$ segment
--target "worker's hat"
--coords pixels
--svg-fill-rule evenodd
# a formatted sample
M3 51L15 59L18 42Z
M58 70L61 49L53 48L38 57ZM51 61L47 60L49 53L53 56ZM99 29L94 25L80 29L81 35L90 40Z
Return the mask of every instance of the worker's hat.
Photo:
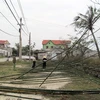
M43 56L43 58L46 58L46 56Z

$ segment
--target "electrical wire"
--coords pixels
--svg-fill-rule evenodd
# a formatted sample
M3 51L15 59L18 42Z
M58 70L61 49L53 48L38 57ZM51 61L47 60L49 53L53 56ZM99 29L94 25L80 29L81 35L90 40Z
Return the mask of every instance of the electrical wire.
M13 16L17 22L18 26L19 24L19 23L16 17L10 7L6 0L3 0L4 2L7 6L11 12ZM22 29L25 34L27 33ZM12 5L14 4L12 3L11 1ZM14 6L13 8L15 9ZM15 11L16 13L16 10ZM17 13L17 15L18 15L18 14ZM18 31L19 33L19 30Z
M18 18L20 19L20 18L13 4L11 0L10 1L10 2ZM27 34L23 28L22 27L22 31L27 35Z
M22 27L22 31L28 36L28 35L24 29Z
M6 0L4 0L10 11L15 19L17 23L18 25L19 23L16 17L10 7Z
M18 18L20 19L20 18L13 4L11 0L10 1L10 2ZM27 35L27 34L22 27L23 32Z
M68 55L65 55L62 59L56 66L50 73L42 82L39 87L41 87L42 83L43 85L44 83L51 75L57 68L66 57Z
M13 35L9 33L4 31L1 29L0 30L1 31L6 34L11 36L18 37L17 35Z
M3 13L0 12L1 14L12 26L18 31L18 29L6 18L8 17L5 17Z
M20 0L17 0L18 4L22 14L25 24L28 34L29 32L26 22L25 17L23 11Z
M19 19L20 19L20 18L13 4L11 0L9 0L16 14Z
M100 29L99 27L94 33L98 32Z
M85 35L88 30L86 29L82 36L71 46L68 50L64 50L65 51L61 52L61 54L65 52L66 51L68 52L70 50L79 42L80 42L80 41L84 35ZM33 68L29 70L21 75L15 79L15 80L20 78L26 74L32 71L33 69ZM54 56L47 60L48 61L52 59L58 55ZM37 67L43 64L41 62L40 64L35 67Z
M53 25L61 27L67 27L71 25L71 24L66 25L56 24L58 23L48 22L40 19L32 18L30 19L33 20L40 22L43 22L44 23ZM28 19L27 17L26 19Z

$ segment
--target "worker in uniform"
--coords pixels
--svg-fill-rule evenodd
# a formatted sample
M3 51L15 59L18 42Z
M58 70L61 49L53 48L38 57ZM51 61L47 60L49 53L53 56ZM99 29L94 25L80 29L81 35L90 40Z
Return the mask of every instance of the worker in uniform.
M46 69L46 65L47 59L45 55L42 60L43 62L43 69Z
M13 70L15 70L16 64L16 58L17 57L13 56Z
M36 64L36 58L34 56L33 61L32 68L35 68Z

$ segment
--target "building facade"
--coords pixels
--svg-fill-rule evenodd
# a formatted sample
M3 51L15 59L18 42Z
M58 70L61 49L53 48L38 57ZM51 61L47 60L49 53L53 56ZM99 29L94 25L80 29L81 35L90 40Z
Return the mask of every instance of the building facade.
M8 40L0 40L0 56L11 56L12 54L12 48L10 48L10 42L9 44Z
M64 52L65 54L64 50L68 49L68 48L71 43L71 41L69 40L43 40L42 42L43 50L47 51L46 52L47 57L48 59L52 58L52 60L57 60L61 58L62 56L63 58ZM62 54L62 52L63 52L63 53Z
M43 49L48 49L61 48L61 49L68 48L69 44L70 46L71 41L69 40L44 40L42 41Z

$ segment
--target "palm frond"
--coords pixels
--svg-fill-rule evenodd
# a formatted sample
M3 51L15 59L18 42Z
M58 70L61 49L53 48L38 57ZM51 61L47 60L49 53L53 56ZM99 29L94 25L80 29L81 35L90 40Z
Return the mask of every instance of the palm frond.
M74 18L74 21L80 20L78 19L81 17L77 16Z
M80 13L79 12L79 16L81 20L87 21L88 19L87 20L88 16L84 15Z
M96 16L95 17L93 20L93 24L98 20L100 19L100 13Z

